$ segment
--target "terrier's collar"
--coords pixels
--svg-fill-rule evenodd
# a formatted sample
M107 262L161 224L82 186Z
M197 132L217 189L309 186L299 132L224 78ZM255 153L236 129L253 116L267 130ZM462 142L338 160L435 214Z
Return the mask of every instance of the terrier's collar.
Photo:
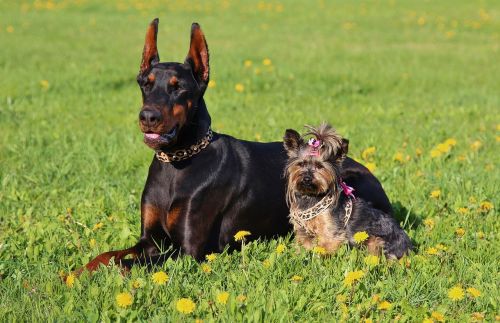
M307 209L302 211L294 209L290 209L290 219L295 222L308 231L307 227L305 223L310 220L311 220L332 206L336 200L334 194L329 194L324 197L317 203L313 206ZM344 227L346 227L352 213L352 207L353 205L352 200L356 198L353 193L354 189L346 184L342 179L340 179L339 186L343 192L348 198L344 207L345 211L344 222Z
M209 145L213 137L213 133L210 126L206 134L203 138L199 140L193 145L188 148L182 149L177 150L173 152L169 152L157 151L156 154L156 158L160 161L166 163L170 163L175 161L179 161L187 159L198 153Z
M290 213L290 220L297 222L301 226L305 228L305 222L306 222L316 217L324 211L331 207L336 200L334 194L329 194L324 197L317 203L313 206L303 211L291 208Z

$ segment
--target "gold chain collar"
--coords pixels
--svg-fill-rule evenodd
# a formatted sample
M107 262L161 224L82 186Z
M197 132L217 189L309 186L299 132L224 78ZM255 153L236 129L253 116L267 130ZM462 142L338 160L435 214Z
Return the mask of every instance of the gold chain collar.
M290 209L290 219L295 222L308 231L307 226L304 224L308 221L316 217L326 210L332 205L335 200L334 195L328 195L321 199L318 203L311 207L305 210L301 211L294 209ZM351 197L349 197L344 207L345 212L344 223L344 228L346 227L352 213L352 207L353 205Z
M169 152L157 151L156 154L156 158L160 161L165 163L169 163L175 161L179 161L187 159L200 152L209 145L213 137L213 133L210 127L205 137L196 142L196 144L192 145L188 148L182 149L177 150L173 152Z

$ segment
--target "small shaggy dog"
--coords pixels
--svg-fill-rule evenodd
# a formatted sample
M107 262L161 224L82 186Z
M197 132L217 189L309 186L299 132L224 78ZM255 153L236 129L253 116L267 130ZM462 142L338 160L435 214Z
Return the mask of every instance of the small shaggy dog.
M302 138L296 130L288 129L285 134L284 145L289 158L286 166L287 186L287 200L290 206L290 221L293 225L297 241L309 250L317 245L324 248L328 254L335 252L340 245L347 242L352 246L359 245L361 241L368 249L370 253L379 254L383 250L387 258L400 258L412 248L411 242L408 236L391 215L373 207L367 202L353 194L353 189L345 184L340 176L345 158L348 150L348 139L341 138L330 125L322 124L318 129L306 125L309 130ZM308 141L304 141L304 136L315 136Z

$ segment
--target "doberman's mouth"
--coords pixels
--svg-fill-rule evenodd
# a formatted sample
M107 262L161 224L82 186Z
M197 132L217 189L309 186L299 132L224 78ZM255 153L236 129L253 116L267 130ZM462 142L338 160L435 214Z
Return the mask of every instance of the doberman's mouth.
M156 146L161 145L165 145L169 144L177 137L178 129L178 125L176 125L168 132L163 134L159 134L150 132L144 133L144 140L146 144Z

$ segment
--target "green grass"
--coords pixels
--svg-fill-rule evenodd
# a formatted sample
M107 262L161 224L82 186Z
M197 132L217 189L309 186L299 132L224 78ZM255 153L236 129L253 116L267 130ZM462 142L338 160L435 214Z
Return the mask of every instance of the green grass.
M369 317L376 321L421 321L437 310L450 321L471 321L473 313L481 313L487 321L498 320L500 249L498 243L499 140L500 8L498 1L288 1L242 2L153 2L57 1L53 9L46 1L24 2L11 0L0 2L0 282L0 319L7 321L94 321L109 320L182 321L200 318L206 321L330 321L343 318L357 323ZM343 248L333 258L323 259L310 253L296 253L292 239L250 243L245 249L245 261L240 253L222 254L210 264L212 272L207 274L189 256L167 262L162 268L171 278L165 286L154 285L148 272L138 268L122 278L117 268L104 268L92 276L82 275L71 288L61 283L57 273L77 268L103 251L131 246L137 239L140 227L139 200L153 153L144 144L136 122L141 98L135 79L138 70L146 26L153 17L160 17L159 50L163 61L183 61L188 49L190 23L200 22L210 46L212 78L217 84L204 95L216 130L247 140L280 141L285 129L328 121L350 140L350 155L365 163L375 163L375 174L382 182L407 232L417 245L417 253L403 261L368 267L364 262L365 252ZM454 301L448 298L448 289L458 285L480 289L482 296ZM174 304L184 296L197 303L193 314L179 314ZM458 143L440 157L431 158L431 150L451 137ZM343 285L346 272L363 270L366 274L353 288ZM123 291L133 293L133 305L119 309L114 298ZM393 304L389 310L379 310L374 295ZM230 292L226 306L215 301L218 292ZM448 247L431 256L425 252L440 243ZM363 160L362 152L373 145L376 153ZM137 278L144 279L144 286L135 290L132 285ZM288 246L282 255L274 250L279 242ZM484 200L494 204L491 210L480 209ZM237 82L246 86L243 94L234 90ZM429 197L433 190L441 190L439 199ZM290 281L295 274L304 277L299 283ZM262 65L265 58L273 60L270 67ZM254 62L250 68L243 67L245 59ZM466 231L460 238L455 232L458 227ZM236 300L239 294L247 296L244 302ZM403 162L393 159L400 152ZM466 206L466 215L457 211Z

